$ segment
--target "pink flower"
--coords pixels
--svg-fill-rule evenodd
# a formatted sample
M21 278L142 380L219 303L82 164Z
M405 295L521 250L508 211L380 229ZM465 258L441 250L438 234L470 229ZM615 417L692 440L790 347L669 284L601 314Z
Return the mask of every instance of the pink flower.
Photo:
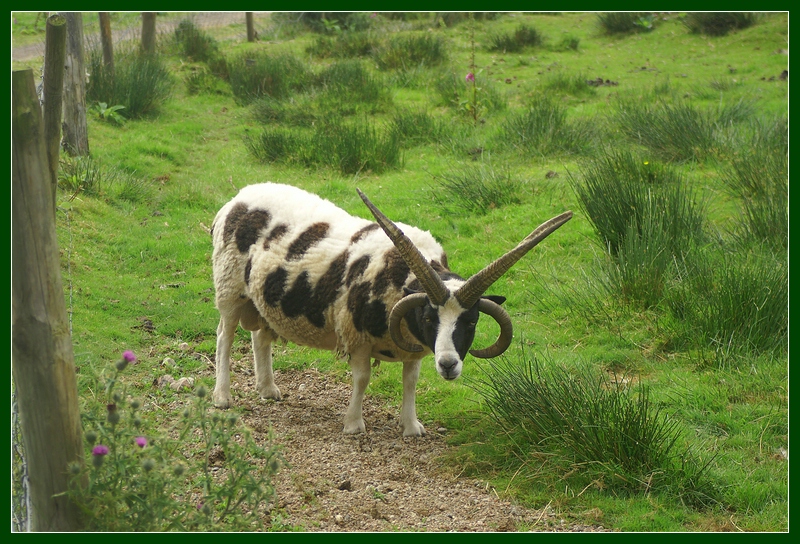
M101 444L96 446L92 449L92 455L101 457L107 455L110 451L108 447L104 445Z
M147 439L143 436L139 436L135 438L135 442L140 448L144 448L147 444Z
M473 73L469 72L466 76L465 78L466 82L470 83L475 81L475 77Z
M126 350L122 355L123 359L129 363L132 363L136 361L136 357L134 353L130 350Z

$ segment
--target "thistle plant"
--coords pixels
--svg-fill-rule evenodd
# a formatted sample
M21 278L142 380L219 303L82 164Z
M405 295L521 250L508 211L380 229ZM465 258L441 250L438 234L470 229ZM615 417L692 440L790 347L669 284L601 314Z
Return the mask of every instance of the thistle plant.
M256 444L247 430L239 426L236 414L222 415L212 410L205 387L198 387L191 405L182 411L182 420L165 434L145 429L143 401L129 396L120 376L137 357L127 350L115 365L112 374L98 385L104 386L105 402L102 414L84 413L83 418L88 461L83 465L76 463L68 467L72 478L68 493L83 512L85 529L98 531L251 530L255 528L274 493L271 480L282 463L278 448L270 444L263 448Z
M466 75L465 80L470 89L469 98L462 101L461 105L472 118L474 123L477 124L481 111L481 104L478 98L478 94L481 89L478 86L475 77L476 68L475 61L475 48L474 29L475 25L474 18L474 14L470 12L470 25L469 36L471 48L470 59L470 70Z

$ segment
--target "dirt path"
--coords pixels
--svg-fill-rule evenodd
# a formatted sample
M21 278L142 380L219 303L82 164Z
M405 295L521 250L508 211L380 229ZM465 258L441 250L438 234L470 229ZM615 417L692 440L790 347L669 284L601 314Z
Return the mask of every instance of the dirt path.
M196 12L186 14L191 17L195 25L199 28L208 28L224 26L240 23L242 27L242 36L246 35L244 12ZM12 42L12 61L23 62L44 56L44 34L40 42L21 47L14 47ZM129 27L122 30L113 27L112 32L115 44L135 37L140 31L140 27ZM157 32L161 34L173 31L179 21L167 21L161 20L156 23ZM99 34L84 36L86 45L99 42ZM259 16L271 12L258 12Z
M366 434L351 436L342 434L342 420L350 395L350 386L315 370L276 370L276 379L285 399L279 402L258 401L254 388L251 362L246 358L233 366L232 385L237 404L248 410L242 419L259 442L266 443L271 427L275 442L281 445L288 465L280 471L274 483L277 491L273 512L280 515L264 521L287 529L293 527L308 531L406 531L457 532L502 531L592 532L605 531L602 527L567 523L549 509L537 510L525 508L502 499L487 483L459 476L459 466L442 466L441 455L449 449L444 438L447 430L432 428L424 438L403 438L398 426L398 411L382 407L380 401L368 396L364 406Z

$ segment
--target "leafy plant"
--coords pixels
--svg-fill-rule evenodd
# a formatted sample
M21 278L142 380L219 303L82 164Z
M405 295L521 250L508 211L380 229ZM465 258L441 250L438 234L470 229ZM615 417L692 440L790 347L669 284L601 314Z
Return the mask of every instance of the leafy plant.
M104 391L103 414L89 412L83 415L88 461L83 465L76 463L69 467L72 479L68 494L83 512L86 529L95 531L246 530L254 529L274 492L271 481L282 463L278 448L271 445L264 450L255 444L248 431L237 425L238 417L234 414L223 416L212 412L205 387L197 387L193 405L183 410L183 421L176 426L171 437L149 432L145 429L144 402L129 396L120 374L137 359L132 352L126 350L110 375L100 380L97 391ZM198 455L191 456L184 450L193 440L198 435Z
M120 126L124 124L126 120L124 116L120 111L126 108L121 105L109 106L104 102L98 102L89 107L89 112L95 114L99 119L107 121Z

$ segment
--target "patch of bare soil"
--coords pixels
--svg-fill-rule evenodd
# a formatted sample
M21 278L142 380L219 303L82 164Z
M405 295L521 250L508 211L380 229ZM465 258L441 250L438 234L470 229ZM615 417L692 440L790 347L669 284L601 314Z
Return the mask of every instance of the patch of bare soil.
M528 509L502 499L493 488L484 482L458 476L458 467L443 467L438 459L449 448L444 439L445 429L427 429L428 434L421 438L403 438L398 423L398 414L381 406L379 401L368 396L363 404L367 432L359 435L342 434L343 418L351 393L351 386L316 370L276 370L276 381L284 395L281 402L260 401L254 389L254 377L247 358L233 365L232 388L238 405L246 409L242 418L258 442L266 444L271 428L275 443L280 444L286 464L274 480L276 495L268 525L318 532L373 532L396 531L468 532L530 530L534 531L593 532L607 530L602 527L567 523L548 508L540 510Z

